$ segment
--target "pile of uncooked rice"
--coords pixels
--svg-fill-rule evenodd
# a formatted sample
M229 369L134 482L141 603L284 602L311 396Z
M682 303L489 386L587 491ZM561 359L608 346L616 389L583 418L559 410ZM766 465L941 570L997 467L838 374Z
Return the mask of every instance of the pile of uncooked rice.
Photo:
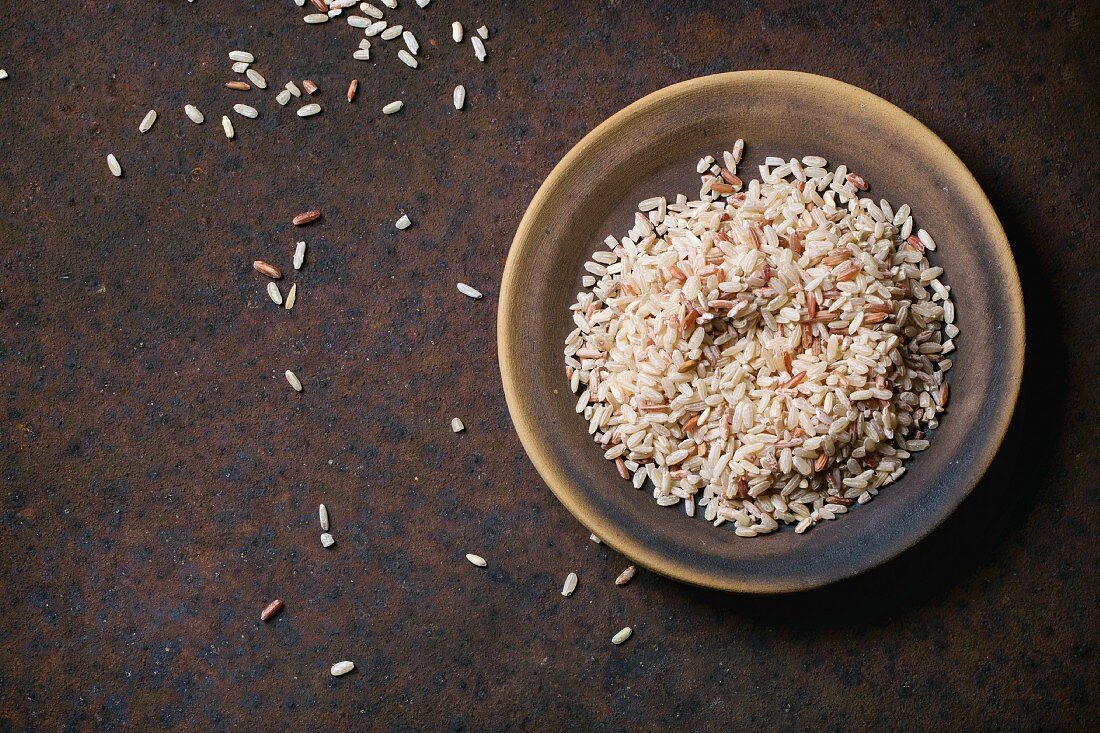
M859 196L869 185L842 165L830 172L824 158L768 159L746 186L736 174L744 143L740 139L718 165L710 155L698 162L703 184L697 200L653 198L640 202L633 227L620 241L611 236L585 265L584 290L571 307L576 328L566 337L565 369L591 434L634 487L650 486L659 505L683 504L689 517L699 508L716 526L730 520L741 537L770 533L786 522L799 532L867 501L905 472L904 460L928 446L927 436L947 402L946 376L957 330L950 288L941 282L942 268L931 265L925 253L937 245L923 229L914 234L910 208Z

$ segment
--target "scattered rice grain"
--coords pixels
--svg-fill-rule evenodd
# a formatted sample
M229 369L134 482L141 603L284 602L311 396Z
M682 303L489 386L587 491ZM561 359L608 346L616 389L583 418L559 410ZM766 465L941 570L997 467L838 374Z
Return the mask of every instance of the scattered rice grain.
M262 610L260 616L260 620L263 622L267 622L277 614L283 607L283 602L279 599L275 599L265 606Z
M352 671L356 665L351 661L341 661L332 665L330 671L331 675L336 677L344 675Z
M632 634L632 628L628 626L623 628L612 637L612 643L619 646L629 639Z
M110 172L116 177L121 177L123 174L122 167L113 153L107 155L107 162Z
M139 132L144 133L151 129L157 118L157 114L155 110L151 109L143 118L139 126Z
M460 293L474 299L480 299L484 296L480 291L464 283L459 282L456 286Z
M623 586L630 582L637 571L634 565L629 566L616 578L615 583L618 586Z
M469 553L464 557L472 564L478 567L486 567L487 564L485 559L478 555Z
M302 392L302 384L297 376L290 370L285 370L285 378L293 389L298 392Z
M485 46L481 38L477 36L471 36L471 42L473 46L475 55L480 62L485 62L487 54Z

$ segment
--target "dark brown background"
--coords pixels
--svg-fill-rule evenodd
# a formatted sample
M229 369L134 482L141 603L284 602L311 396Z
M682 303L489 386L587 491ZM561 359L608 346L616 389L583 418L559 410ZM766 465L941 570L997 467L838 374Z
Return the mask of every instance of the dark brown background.
M0 23L0 153L0 368L3 406L0 638L0 730L726 730L735 722L789 730L1085 730L1097 723L1097 409L1095 161L1098 105L1095 3L949 3L540 3L402 2L386 16L413 28L425 48L421 70L405 69L380 40L370 64L349 58L360 34L342 21L306 28L291 1L3 4ZM881 94L931 127L969 164L1002 218L1022 273L1029 323L1028 375L1008 450L970 501L933 537L884 569L814 594L770 599L720 596L642 573L625 589L611 583L625 563L594 543L539 482L510 427L495 362L495 293L511 236L539 181L574 142L610 114L656 88L701 74L748 68L791 68L829 75ZM257 256L288 268L295 237L311 245L294 312L277 311L248 265ZM272 99L287 78L318 81L324 114L304 121ZM272 88L265 92L224 91L231 48L251 49ZM488 64L448 40L452 19L491 27ZM258 121L234 117L239 137L227 142L217 121L238 100L260 108ZM330 505L337 546L320 548L315 504ZM291 231L290 217L315 206L326 216L306 230ZM258 610L274 596L288 605L272 624L260 624ZM482 287L487 298L469 302L453 289L457 279ZM450 108L451 87L461 81L470 92L465 112ZM582 577L572 599L557 594L570 569ZM327 667L347 657L358 671L334 680ZM182 117L186 101L207 113L201 128ZM485 554L490 566L480 572L461 558L467 550ZM280 373L297 371L307 390L293 395ZM136 126L151 106L161 118L146 136ZM352 74L362 79L355 105L342 100ZM103 158L114 151L126 176L112 179ZM608 641L625 624L637 629L623 648ZM416 224L400 234L391 224L406 209ZM380 105L398 97L406 110L385 118ZM468 432L451 435L450 416L464 417Z

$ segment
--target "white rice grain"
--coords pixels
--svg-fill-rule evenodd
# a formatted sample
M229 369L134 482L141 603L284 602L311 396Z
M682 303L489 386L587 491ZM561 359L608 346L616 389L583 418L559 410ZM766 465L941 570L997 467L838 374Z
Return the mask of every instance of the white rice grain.
M400 111L403 107L403 101L399 100L388 103L381 110L384 114L391 115Z
M628 626L623 628L614 635L611 640L614 645L620 645L627 641L632 634L632 628Z
M187 117L196 124L202 124L205 120L203 113L194 106L190 104L185 104L184 110Z
M286 370L284 375L289 384L295 391L300 392L303 390L302 383L292 370Z
M567 597L571 596L577 587L578 577L575 572L571 572L567 575L561 593L562 596Z
M335 677L343 676L354 670L355 666L352 661L341 661L332 665L330 669L330 674Z
M463 36L463 28L462 24L458 21L453 21L451 26L452 30L452 38L455 43L461 43Z
M485 62L487 54L485 45L480 37L476 36L471 36L470 39L473 46L476 58L481 62Z
M475 566L483 568L486 567L487 563L485 559L479 555L469 553L465 555L465 556L468 561Z
M121 177L123 174L122 167L113 153L107 155L107 162L110 172L116 177Z
M296 114L300 117L307 117L319 114L322 110L321 106L316 103L311 103L305 105L297 110Z
M157 114L155 110L151 109L144 117L139 125L139 132L143 133L147 132L151 129L157 118Z
M480 291L464 283L459 282L456 286L459 292L473 299L480 299L484 296Z
M251 81L253 85L260 89L267 89L267 84L265 79L257 70L250 68L245 71L246 77Z
M464 86L460 84L455 87L453 93L453 103L456 110L460 110L463 108L466 97L466 91Z

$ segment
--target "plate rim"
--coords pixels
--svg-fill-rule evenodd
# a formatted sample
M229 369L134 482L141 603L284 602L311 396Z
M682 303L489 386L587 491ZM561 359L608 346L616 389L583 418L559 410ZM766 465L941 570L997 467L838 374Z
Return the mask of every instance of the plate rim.
M810 590L855 576L883 564L909 550L939 527L967 498L987 471L1003 443L1016 408L1023 376L1026 339L1022 286L1006 233L987 195L966 165L937 134L906 111L871 92L839 80L805 72L782 70L747 70L706 75L682 81L651 92L610 116L582 137L551 170L530 201L512 239L501 280L497 310L497 356L509 415L524 449L542 480L576 520L634 563L686 584L724 591L755 594L786 593ZM1011 300L1011 313L1005 315L1012 332L1007 335L1012 349L1008 383L1013 393L1003 404L987 434L994 438L986 441L973 478L961 491L951 493L938 513L874 555L843 566L839 571L801 579L786 577L763 583L693 569L647 547L644 541L624 534L582 509L579 490L559 472L533 425L525 417L515 375L517 364L508 342L517 326L514 307L519 277L518 262L529 247L537 246L533 232L534 220L576 160L613 133L625 121L671 98L708 86L726 87L765 82L787 85L796 82L820 88L825 93L853 98L884 115L915 127L917 135L936 148L957 181L977 192L981 218L987 226L999 264L1012 276L1002 285Z

